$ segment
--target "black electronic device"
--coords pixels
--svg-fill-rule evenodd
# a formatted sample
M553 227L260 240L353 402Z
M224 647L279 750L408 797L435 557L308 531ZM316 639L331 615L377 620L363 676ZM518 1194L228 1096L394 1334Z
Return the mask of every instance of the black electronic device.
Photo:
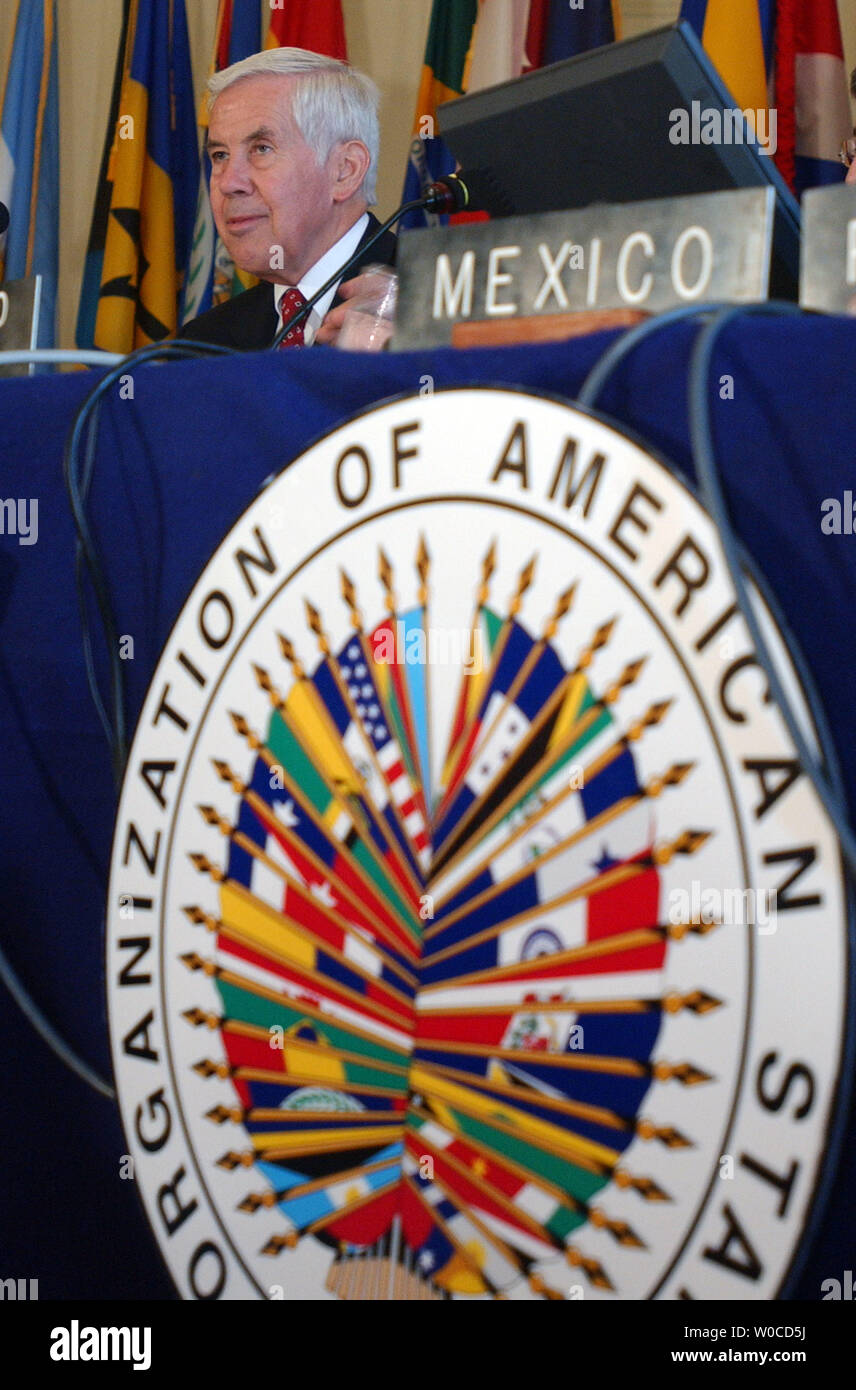
M462 166L488 167L518 214L585 207L597 202L620 203L729 189L773 185L776 197L771 295L796 298L799 275L800 208L769 154L764 154L743 121L734 121L735 102L688 22L683 22L602 47L441 105L438 110L440 133ZM674 112L686 111L691 133L695 113L697 134L707 110L719 114L706 120L707 132L715 134L718 119L727 138L714 143L678 143L674 137L681 132Z

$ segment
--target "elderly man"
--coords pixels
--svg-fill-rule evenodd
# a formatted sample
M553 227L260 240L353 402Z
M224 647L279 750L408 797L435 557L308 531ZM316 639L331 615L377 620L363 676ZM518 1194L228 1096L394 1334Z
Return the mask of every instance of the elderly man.
M269 347L279 327L369 239L379 224L367 209L374 202L378 152L377 89L370 79L336 60L295 48L275 48L249 57L212 76L208 84L211 100L207 146L211 162L210 196L215 225L237 267L259 278L261 283L183 326L180 336L247 350ZM396 238L386 232L349 271L349 283L329 290L304 322L283 341L289 345L335 341L348 295L354 293L361 264L393 264Z

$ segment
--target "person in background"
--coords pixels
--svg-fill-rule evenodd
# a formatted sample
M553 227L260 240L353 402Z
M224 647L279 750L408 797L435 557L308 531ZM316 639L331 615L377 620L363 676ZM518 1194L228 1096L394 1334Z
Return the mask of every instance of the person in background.
M851 137L842 144L841 159L848 167L846 182L852 184L856 183L856 128L854 129ZM850 85L851 94L856 101L856 67L851 74Z

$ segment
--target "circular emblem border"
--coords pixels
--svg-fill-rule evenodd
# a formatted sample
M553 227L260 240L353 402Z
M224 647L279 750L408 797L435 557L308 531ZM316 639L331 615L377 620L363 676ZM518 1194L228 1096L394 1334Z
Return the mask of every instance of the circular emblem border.
M544 392L501 387L475 387L459 386L433 393L432 397L397 396L378 402L321 436L294 460L268 481L233 525L198 578L186 600L167 640L147 695L144 710L149 706L154 688L177 633L199 594L204 591L206 578L212 565L246 524L260 504L270 500L270 491L294 467L304 463L336 439L342 439L374 417L406 404L441 400L465 392L484 397L498 393L525 402L531 401L559 406L568 414L616 437L620 443L642 454L645 460L668 473L672 484L685 492L693 504L700 505L689 483L675 470L668 465L647 445L634 438L625 428L595 412L581 409L561 398ZM846 878L842 872L842 901L845 919L844 950L847 982L843 1016L839 1035L837 1076L829 1091L827 1134L827 1144L820 1156L816 1151L811 1198L807 1198L806 1217L800 1234L804 1239L819 1219L840 1141L848 1089L846 1059L853 1054L854 1041L852 1019L853 990L852 967L853 924L852 910ZM300 559L253 614L234 646L224 644L228 651L228 662L219 670L197 718L198 724L181 772L181 787L175 790L174 807L180 806L184 790L184 783L193 759L196 738L204 725L221 683L236 658L240 648L268 606L319 553L337 543L349 531L371 525L377 518L420 503L414 500L360 514L352 525L327 536L322 545ZM107 967L108 991L116 968L122 963L113 944L113 937L128 929L121 927L124 918L116 916L116 906L120 899L118 884L122 848L122 828L128 820L127 802L129 773L122 793L114 844L108 906ZM219 1216L207 1188L183 1113L178 1104L178 1087L173 1068L172 1048L167 1034L163 1038L172 1080L174 1101L188 1151L197 1167L197 1175L203 1185L212 1215L232 1247L233 1256L243 1262ZM650 1296L657 1296L669 1277L670 1270L677 1263L705 1209L716 1181L715 1172L701 1198L691 1223L684 1228L684 1239L669 1269L663 1272ZM780 1296L793 1280L806 1248L798 1236L789 1241L789 1258L782 1264L776 1293ZM166 899L177 812L170 814L167 850L163 859L166 867L161 879L161 917ZM187 1281L182 1287L159 1235L150 1192L144 1200L144 1209L179 1290L187 1293ZM785 628L774 603L756 578L756 587L762 594L771 624L781 633ZM488 505L514 506L499 496L473 497L460 493L447 499L456 502L482 502ZM159 933L159 968L162 976L157 990L162 1004L166 980L163 957L166 935L161 921ZM735 1088L728 1120L729 1134L735 1121L741 1089L747 1082L745 1068ZM123 1120L132 1151L139 1153L139 1144L133 1137L133 1115L126 1102L123 1106ZM706 702L696 684L695 676L678 655L687 680L694 689L701 709L706 712ZM120 1061L115 1025L114 987L110 1009L114 1062ZM815 724L812 711L817 709L817 698L808 681L808 689L803 691L809 718ZM534 521L555 525L561 531L561 525L538 512L522 506L518 509ZM652 615L666 642L677 652L673 636L656 615ZM133 769L141 736L138 726L128 770ZM634 588L626 573L614 566L620 583ZM176 1211L181 1213L183 1197L177 1185L172 1197L176 1200ZM585 538L565 528L570 539L587 547ZM734 795L733 785L720 749L732 799ZM601 562L609 564L604 555L593 547L589 547ZM735 824L742 836L740 815L734 807ZM645 595L636 588L637 601L647 605ZM201 1271L208 1252L204 1251L197 1269ZM209 1291L196 1289L196 1296L209 1296ZM448 500L439 495L421 502ZM823 749L827 758L834 755L834 750ZM744 1027L749 1028L750 1019L747 1013ZM719 736L714 732L714 743L719 746ZM152 1111L148 1120L156 1118ZM137 1140L140 1127L137 1120Z

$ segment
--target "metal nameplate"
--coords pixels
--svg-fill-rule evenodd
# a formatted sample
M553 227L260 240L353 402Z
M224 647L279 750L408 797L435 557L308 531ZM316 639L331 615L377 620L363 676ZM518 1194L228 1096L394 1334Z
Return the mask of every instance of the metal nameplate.
M455 323L592 310L630 308L656 313L681 305L714 301L755 302L768 294L774 207L772 187L621 204L601 204L582 209L510 217L495 221L406 232L400 236L397 266L400 281L398 317L393 347L400 350L448 344Z
M29 350L37 347L38 324L41 290L41 276L37 275L0 284L0 351ZM32 365L22 364L0 365L0 376L17 376L30 374L34 369Z
M856 315L856 186L851 184L813 189L805 193L803 200L803 234L800 275L800 302L803 307L833 313Z

